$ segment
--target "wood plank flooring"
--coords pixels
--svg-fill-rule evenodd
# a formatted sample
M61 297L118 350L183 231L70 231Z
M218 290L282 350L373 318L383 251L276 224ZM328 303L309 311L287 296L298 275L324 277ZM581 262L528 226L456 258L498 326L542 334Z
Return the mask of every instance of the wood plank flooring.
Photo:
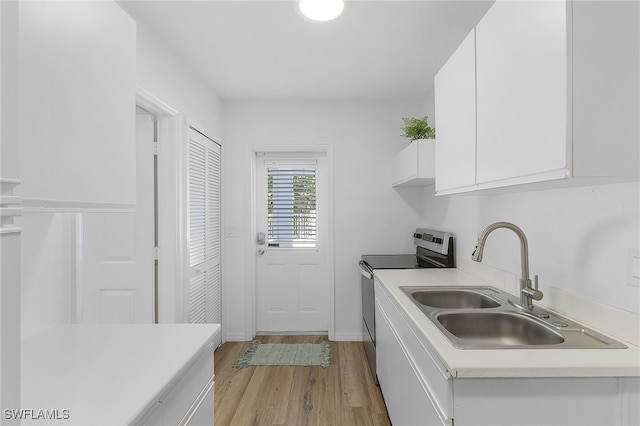
M362 425L391 425L389 420L380 390L373 382L361 342L331 342L331 365L325 369L319 366L306 367L300 366L250 366L237 371L235 365L248 346L248 342L227 342L215 351L215 426L248 425L279 425L296 426L319 425L341 426ZM327 336L257 336L264 343L318 343L327 340Z

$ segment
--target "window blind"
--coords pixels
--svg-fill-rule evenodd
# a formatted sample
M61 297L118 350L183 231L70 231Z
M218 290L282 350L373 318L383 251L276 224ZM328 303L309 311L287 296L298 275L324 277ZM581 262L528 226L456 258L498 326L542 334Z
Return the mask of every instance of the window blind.
M270 166L267 169L267 195L268 243L270 247L294 248L299 247L316 247L317 239L316 180L316 167L302 167L288 166L284 167Z

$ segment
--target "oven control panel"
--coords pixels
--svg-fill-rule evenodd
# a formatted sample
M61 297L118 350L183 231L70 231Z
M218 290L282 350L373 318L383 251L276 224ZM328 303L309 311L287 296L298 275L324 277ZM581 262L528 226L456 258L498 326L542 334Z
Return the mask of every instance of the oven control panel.
M437 244L441 244L443 243L443 239L435 236L433 234L427 233L414 233L414 239L418 239L423 241L436 243Z
M453 235L453 233L430 230L429 229L417 228L413 235L414 239L414 245L425 248L444 255L448 255L449 245L449 240Z

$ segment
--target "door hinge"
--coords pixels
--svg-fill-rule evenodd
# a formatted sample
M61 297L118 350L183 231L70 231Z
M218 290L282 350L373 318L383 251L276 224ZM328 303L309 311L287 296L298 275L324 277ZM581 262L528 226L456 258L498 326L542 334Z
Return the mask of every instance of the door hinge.
M160 147L159 146L159 142L155 141L153 143L153 155L155 156L159 155L159 151Z
M159 247L154 247L152 257L153 255L153 260L159 260Z

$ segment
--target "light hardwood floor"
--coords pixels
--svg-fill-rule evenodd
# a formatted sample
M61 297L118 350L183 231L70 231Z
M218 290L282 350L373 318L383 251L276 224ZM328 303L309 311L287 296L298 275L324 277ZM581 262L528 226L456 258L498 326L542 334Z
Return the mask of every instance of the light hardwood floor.
M279 425L296 426L317 425L340 426L363 425L390 425L384 402L379 389L373 382L361 342L331 342L331 365L325 369L319 366L306 367L298 366L250 366L237 371L235 365L248 346L248 342L227 342L215 351L215 426L240 425ZM327 336L257 336L264 343L318 343L327 340Z

